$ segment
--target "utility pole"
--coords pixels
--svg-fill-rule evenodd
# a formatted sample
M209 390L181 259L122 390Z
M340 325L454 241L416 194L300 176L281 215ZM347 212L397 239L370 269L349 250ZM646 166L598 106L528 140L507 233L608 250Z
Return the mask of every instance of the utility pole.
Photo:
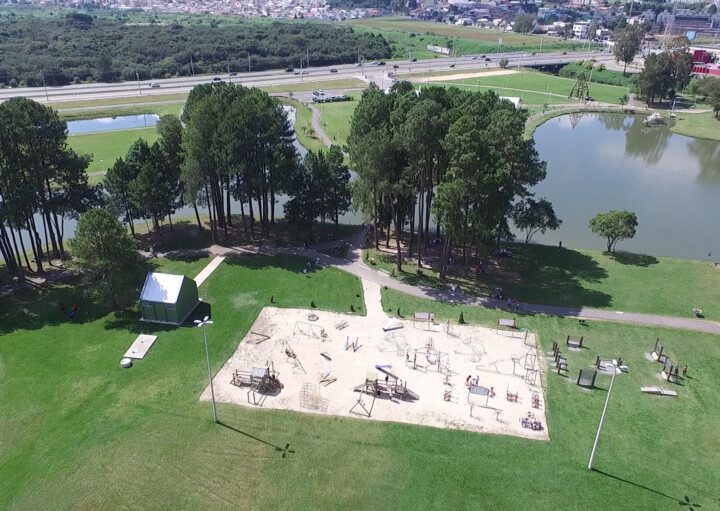
M48 93L46 83L44 77L44 73L41 73L43 85L45 92L46 97L46 101L50 102L49 101Z
M193 78L195 75L194 66L192 52L190 56L191 71Z
M231 84L231 81L230 66L228 62L227 67L228 76L228 80Z
M412 53L410 52L408 52L409 58L409 71L412 72Z
M306 67L309 71L310 66L309 57L309 49L306 48L306 57L307 65Z
M249 53L248 55L248 73L252 72L251 71L251 57Z
M204 344L208 371L209 385L211 393L212 408L213 422L218 423L214 390L212 377L212 373L207 340L206 328L202 328L203 332L204 340ZM213 324L213 320L212 322L207 315L203 320L194 320L194 323L199 327L203 327L209 324Z
M617 371L617 367L613 362L612 368L613 372L611 382L607 394L606 399L603 410L601 416L600 421L589 460L588 467L589 470L592 470L592 467L597 448L601 433L605 417L615 378Z
M137 83L138 87L139 94L142 95L142 92L140 84L139 75L138 71L136 70L135 74L136 74Z

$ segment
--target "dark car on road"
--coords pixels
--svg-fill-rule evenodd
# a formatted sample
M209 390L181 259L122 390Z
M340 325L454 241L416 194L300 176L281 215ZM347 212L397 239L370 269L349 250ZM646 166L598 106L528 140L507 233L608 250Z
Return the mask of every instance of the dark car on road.
M384 66L387 64L383 61L381 61L376 65L380 66Z
M337 73L338 71L337 69L333 68L331 68L330 71L332 73Z
M294 72L294 68L293 67L289 67L285 69L286 74L287 73L291 73Z

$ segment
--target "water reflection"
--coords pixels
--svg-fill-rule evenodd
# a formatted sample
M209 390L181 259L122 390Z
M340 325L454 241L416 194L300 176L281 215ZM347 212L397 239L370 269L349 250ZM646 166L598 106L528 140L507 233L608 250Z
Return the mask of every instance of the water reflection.
M611 209L628 209L636 212L639 222L636 238L621 243L620 249L638 253L700 259L708 259L708 253L720 254L720 230L716 224L720 214L720 143L673 134L666 126L645 127L641 117L622 114L585 114L579 122L570 116L558 117L541 126L536 132L535 138L540 157L548 163L548 177L533 190L537 196L546 197L552 202L563 223L559 230L539 237L537 242L551 244L563 241L563 246L603 249L602 240L590 233L587 226L589 219L599 212Z
M625 154L629 156L634 156L642 158L645 163L649 165L655 165L662 160L663 154L667 147L669 139L672 134L666 126L654 126L648 127L644 125L642 116L633 116L632 122L625 124L623 115L604 114L602 117L608 118L607 123L618 122L615 118L619 118L626 130L625 135Z

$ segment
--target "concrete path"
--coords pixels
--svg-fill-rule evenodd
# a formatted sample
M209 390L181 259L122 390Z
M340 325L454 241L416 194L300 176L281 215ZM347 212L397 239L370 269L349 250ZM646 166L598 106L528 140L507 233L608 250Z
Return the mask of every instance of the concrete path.
M199 287L226 258L223 256L216 256L194 279Z
M363 230L344 240L352 245L346 260L326 255L310 248L232 247L212 246L207 250L212 254L221 256L247 254L265 254L269 255L288 254L311 258L319 265L336 267L357 276L363 280L420 298L424 298L506 311L511 313L516 311L514 307L508 308L505 301L467 295L460 291L454 292L447 286L439 288L424 286L414 286L399 281L386 273L367 266L362 262L362 243L367 231ZM590 320L599 320L689 330L720 335L720 323L708 320L619 311L613 311L583 307L571 307L537 304L521 303L517 312L529 314L541 314ZM165 254L155 254L161 258Z

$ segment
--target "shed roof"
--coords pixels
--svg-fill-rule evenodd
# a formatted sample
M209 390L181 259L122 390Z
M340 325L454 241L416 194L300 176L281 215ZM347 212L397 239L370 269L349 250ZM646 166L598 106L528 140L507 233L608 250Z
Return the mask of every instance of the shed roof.
M141 300L172 304L177 302L182 285L185 276L179 275L151 272L147 274L146 280L141 293Z

